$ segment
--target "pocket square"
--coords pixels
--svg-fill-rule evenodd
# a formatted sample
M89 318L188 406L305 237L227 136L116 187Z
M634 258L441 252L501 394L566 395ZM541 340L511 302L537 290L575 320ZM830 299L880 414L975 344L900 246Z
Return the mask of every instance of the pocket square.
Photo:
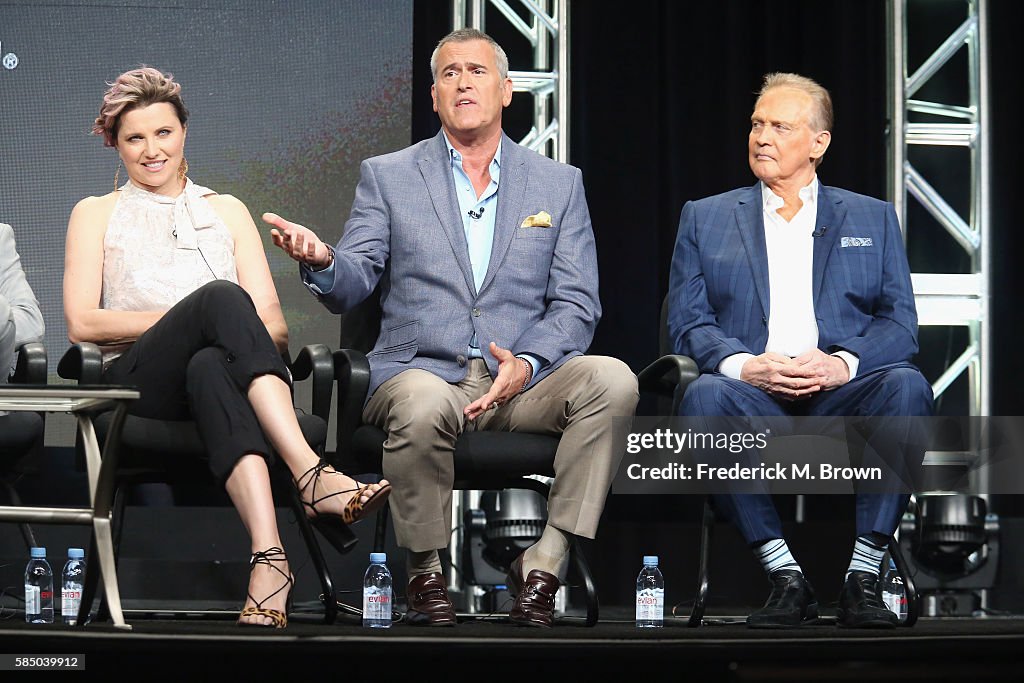
M521 227L525 228L529 227L548 228L552 227L551 216L545 211L540 211L538 214L528 216L522 223Z
M841 248L852 247L873 247L873 239L870 237L841 237Z

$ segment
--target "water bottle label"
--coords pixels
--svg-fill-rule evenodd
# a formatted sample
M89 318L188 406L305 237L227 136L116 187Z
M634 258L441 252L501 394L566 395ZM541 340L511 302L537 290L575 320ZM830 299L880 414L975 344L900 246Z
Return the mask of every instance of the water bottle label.
M391 620L391 590L365 589L363 597L363 616L364 620Z
M81 588L75 588L71 589L65 588L62 591L61 614L67 616L76 616L79 610L82 595Z
M645 589L637 593L636 598L636 621L663 621L664 607L664 589Z
M567 597L568 589L564 586L560 586L555 595L554 608L555 613L560 614L564 614L567 606Z
M904 597L896 593L887 593L884 594L885 603L889 610L898 616L902 615L902 604Z
M40 587L27 584L25 586L25 610L26 614L39 614L41 611L41 600Z

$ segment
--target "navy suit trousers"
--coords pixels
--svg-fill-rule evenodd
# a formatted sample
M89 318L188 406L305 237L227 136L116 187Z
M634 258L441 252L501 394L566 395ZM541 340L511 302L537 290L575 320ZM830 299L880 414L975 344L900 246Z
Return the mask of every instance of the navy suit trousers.
M908 363L896 363L856 377L845 385L798 402L779 401L750 384L715 373L702 375L687 388L680 405L680 414L684 416L763 416L767 417L802 416L925 416L933 413L933 399L931 387L917 368ZM737 526L748 543L759 544L770 539L783 538L780 519L769 494L718 494L713 496L715 507ZM888 536L894 532L909 500L909 494L858 493L856 497L856 523L858 536L875 532Z

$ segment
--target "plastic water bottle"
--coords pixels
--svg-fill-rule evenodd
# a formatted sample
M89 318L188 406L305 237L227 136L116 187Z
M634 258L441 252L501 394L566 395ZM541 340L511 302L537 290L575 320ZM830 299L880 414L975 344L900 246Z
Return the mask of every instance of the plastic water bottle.
M894 562L890 557L888 568L883 577L882 591L883 595L883 600L889 610L898 616L901 622L906 619L908 607L906 593L904 583L897 570Z
M84 550L80 548L69 548L67 561L63 568L61 581L62 589L61 611L63 623L67 625L76 625L82 597L84 573L85 569L84 556Z
M363 626L373 628L389 628L392 624L392 576L386 564L386 553L370 553L370 563L364 577L363 590Z
M658 567L659 556L643 556L643 562L644 566L637 578L636 587L636 627L641 628L662 627L664 610L664 578Z
M50 566L46 559L46 548L40 547L31 547L31 559L26 568L25 575L25 618L27 623L53 623L54 618L53 597L53 574Z

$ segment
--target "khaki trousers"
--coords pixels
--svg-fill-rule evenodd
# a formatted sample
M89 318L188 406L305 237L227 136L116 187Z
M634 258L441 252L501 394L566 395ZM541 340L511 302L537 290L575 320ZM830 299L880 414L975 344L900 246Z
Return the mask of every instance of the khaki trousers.
M383 473L393 486L390 502L398 545L417 553L447 547L451 530L451 502L454 473L453 455L455 441L464 430L515 431L561 436L554 461L555 478L548 501L548 523L568 533L594 538L607 494L625 448L623 429L614 435L612 417L632 417L639 397L635 375L618 359L600 356L575 356L524 393L470 422L463 416L464 407L486 393L493 382L482 359L470 359L466 379L453 385L424 370L405 370L380 386L364 408L364 421L382 428L387 434L383 454Z

